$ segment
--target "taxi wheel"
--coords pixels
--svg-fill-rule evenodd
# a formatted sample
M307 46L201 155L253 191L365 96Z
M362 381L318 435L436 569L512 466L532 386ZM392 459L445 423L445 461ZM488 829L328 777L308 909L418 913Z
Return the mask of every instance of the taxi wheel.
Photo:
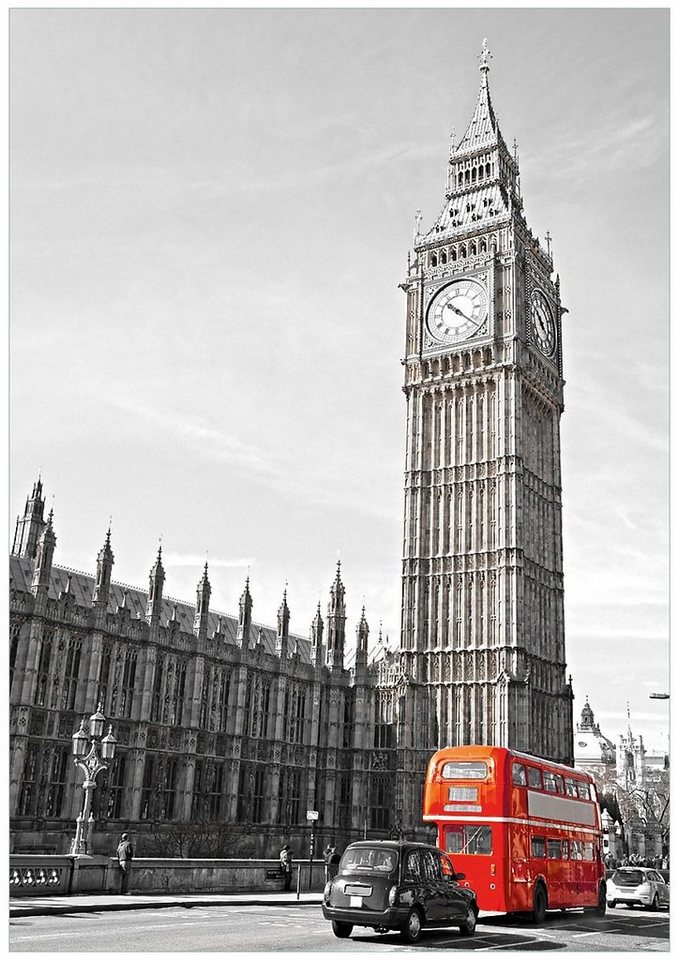
M475 932L477 921L477 913L472 904L468 906L465 921L459 926L460 932L463 936L472 936Z
M660 906L659 901L658 894L655 893L654 897L651 904L649 905L648 909L655 912L659 910Z
M401 931L401 935L404 940L409 943L414 943L418 942L421 936L422 928L422 915L418 908L414 907L409 910L406 922Z
M345 923L332 920L332 926L333 932L337 938L348 938L352 931L353 925L349 923Z
M610 908L614 909L617 905L617 901L613 899L607 901L607 906Z

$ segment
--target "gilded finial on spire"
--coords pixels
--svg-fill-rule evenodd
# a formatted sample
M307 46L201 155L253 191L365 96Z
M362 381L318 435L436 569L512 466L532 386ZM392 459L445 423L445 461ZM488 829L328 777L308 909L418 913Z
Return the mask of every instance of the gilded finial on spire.
M414 233L414 237L417 238L420 234L420 229L422 218L422 212L419 208L415 214L415 224L416 224Z

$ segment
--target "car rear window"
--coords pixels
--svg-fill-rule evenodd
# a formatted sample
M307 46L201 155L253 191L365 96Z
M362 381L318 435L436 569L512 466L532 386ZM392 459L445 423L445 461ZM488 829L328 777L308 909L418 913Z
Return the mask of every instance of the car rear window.
M393 873L398 864L398 852L394 849L385 849L369 846L360 846L362 847L347 848L342 856L339 866L339 873L350 873L363 871L387 874Z
M643 883L645 878L641 871L627 870L629 871L616 871L612 876L612 881L618 886L637 886Z

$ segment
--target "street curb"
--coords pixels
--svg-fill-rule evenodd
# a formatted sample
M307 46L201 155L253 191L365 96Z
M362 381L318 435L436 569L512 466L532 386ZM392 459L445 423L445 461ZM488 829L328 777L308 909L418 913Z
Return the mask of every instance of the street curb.
M256 906L287 907L291 905L304 906L321 906L321 900L282 900L266 901L254 898L231 900L206 899L165 901L110 901L99 903L76 904L77 902L65 904L44 904L34 903L23 905L10 905L9 914L11 918L38 916L117 911L182 907L189 909L193 907L220 906L228 907L241 906Z

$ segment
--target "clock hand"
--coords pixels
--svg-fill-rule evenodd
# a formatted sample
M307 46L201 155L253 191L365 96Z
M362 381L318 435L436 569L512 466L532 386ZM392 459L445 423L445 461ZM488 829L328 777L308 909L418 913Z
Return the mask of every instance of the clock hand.
M470 321L470 318L459 309L452 304L448 302L447 306L451 309L457 314L465 319L465 320Z

